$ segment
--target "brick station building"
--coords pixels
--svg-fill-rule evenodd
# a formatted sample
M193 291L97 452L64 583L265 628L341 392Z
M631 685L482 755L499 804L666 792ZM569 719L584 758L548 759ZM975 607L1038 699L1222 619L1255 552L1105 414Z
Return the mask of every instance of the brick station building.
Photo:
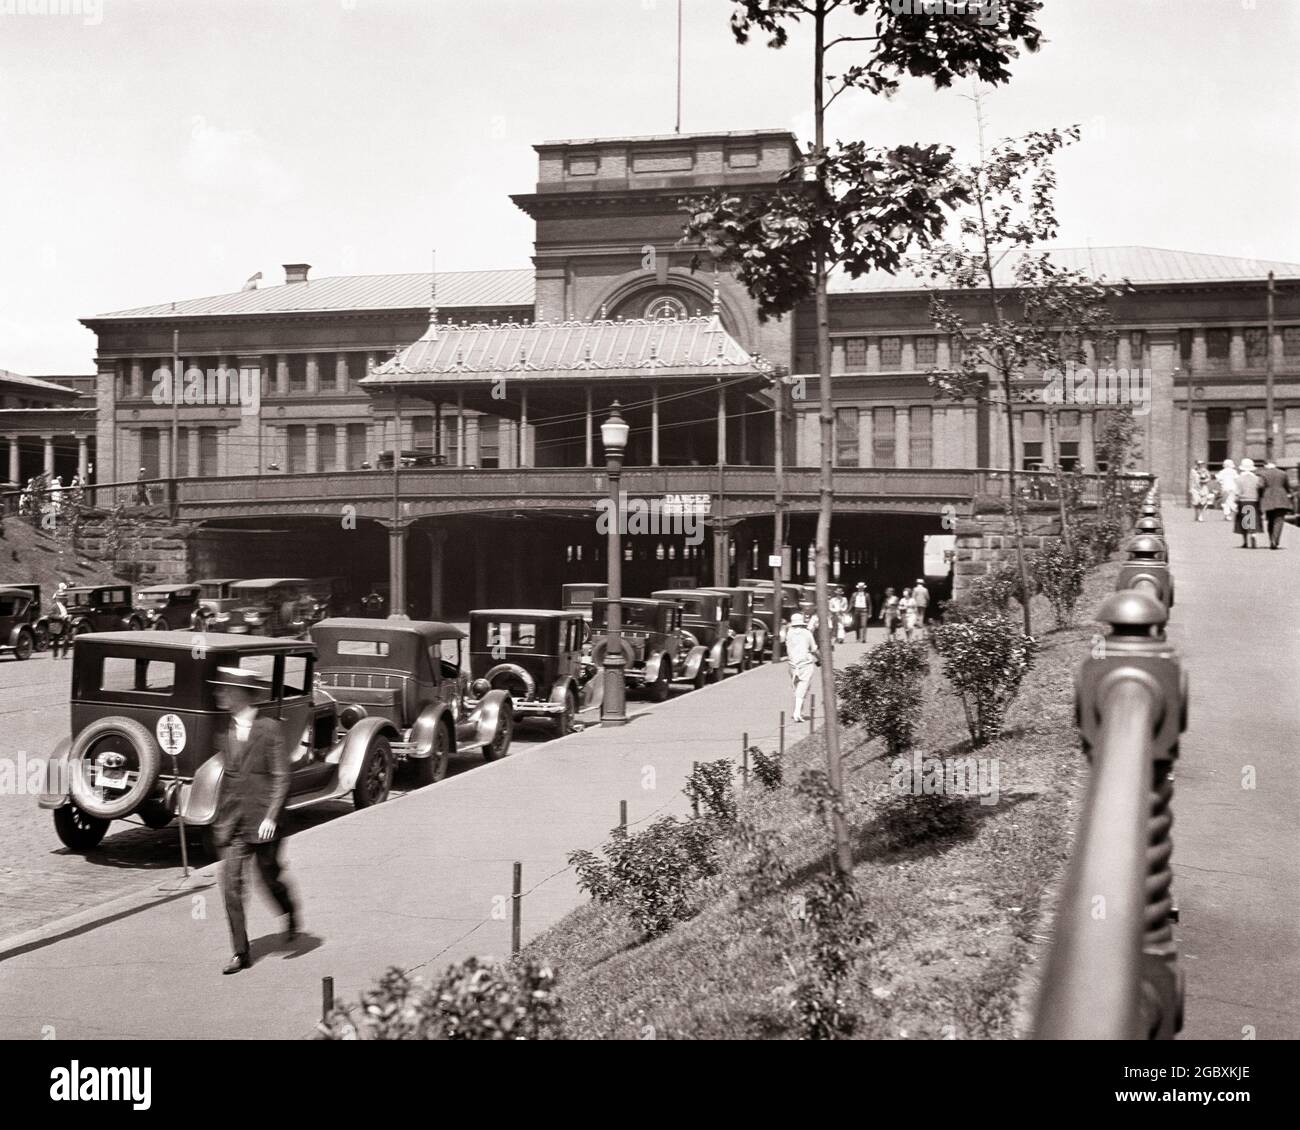
M771 371L812 375L815 323L811 304L780 320L760 324L752 300L730 274L690 270L691 250L680 247L683 200L719 186L742 192L770 190L797 157L794 135L773 130L551 142L536 146L540 171L534 190L511 199L536 222L532 268L425 274L313 278L307 264L287 264L284 284L84 318L97 337L98 475L100 482L169 473L171 409L152 400L154 371L169 366L175 330L183 367L236 369L262 391L256 414L228 404L182 408L177 476L206 479L320 475L314 494L342 503L358 489L355 472L376 467L384 451L419 449L451 467L495 472L602 466L596 429L616 395L633 425L627 467L663 468L654 483L699 493L702 467L770 468L775 444ZM1153 405L1143 420L1142 466L1181 486L1189 460L1263 455L1265 350L1271 349L1276 373L1276 452L1285 461L1300 458L1300 266L1134 247L1058 251L1061 260L1133 286L1113 307L1118 336L1113 365L1149 371ZM999 404L938 399L926 375L949 364L949 342L931 324L925 280L904 275L833 280L831 302L836 465L845 471L835 557L842 579L905 585L922 569L924 539L943 534L934 498L881 511L852 491L884 490L931 469L1001 467L1008 460ZM438 547L470 530L472 510L430 512L429 539L407 539L403 520L388 535L434 574L432 603L481 603L495 592L477 577L500 556L516 590L538 584L534 599L554 601L556 581L604 576L589 506L521 502L511 511L482 517L472 566L459 569ZM731 523L718 520L703 554L671 542L637 550L630 585L743 573L765 561L764 516L749 512ZM1094 408L1067 405L1049 429L1041 407L1022 404L1016 464L1096 468ZM815 381L808 381L808 400L794 399L784 435L787 464L811 469L819 461ZM811 512L794 508L795 573L810 576ZM1266 340L1266 274L1277 275L1274 334ZM418 510L418 491L436 494L438 478L418 477L403 493ZM972 319L984 315L978 293L951 296ZM716 509L727 489L724 479L707 490ZM535 553L525 560L513 546L522 536ZM285 559L285 572L321 572ZM205 524L236 528L234 515ZM246 524L267 524L265 508Z

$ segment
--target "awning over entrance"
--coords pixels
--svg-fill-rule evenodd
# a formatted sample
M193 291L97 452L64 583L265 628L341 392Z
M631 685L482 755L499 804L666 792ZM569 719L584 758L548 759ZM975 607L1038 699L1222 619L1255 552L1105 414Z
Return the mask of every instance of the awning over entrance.
M719 315L657 319L599 319L585 321L444 325L433 322L426 333L359 382L370 389L438 386L448 388L494 382L507 375L558 385L653 378L657 381L768 376L768 364L748 353L724 328Z

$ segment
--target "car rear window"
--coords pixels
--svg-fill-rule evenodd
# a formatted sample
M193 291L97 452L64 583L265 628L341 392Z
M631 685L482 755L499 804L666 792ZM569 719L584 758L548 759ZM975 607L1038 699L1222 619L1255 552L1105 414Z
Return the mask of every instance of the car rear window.
M25 611L28 602L26 597L12 596L0 596L0 616L13 616Z
M339 639L334 642L334 649L339 656L346 656L387 657L389 653L389 642L380 640L367 640Z
M533 648L537 643L537 623L530 621L489 621L486 627L486 641L489 648L504 647Z

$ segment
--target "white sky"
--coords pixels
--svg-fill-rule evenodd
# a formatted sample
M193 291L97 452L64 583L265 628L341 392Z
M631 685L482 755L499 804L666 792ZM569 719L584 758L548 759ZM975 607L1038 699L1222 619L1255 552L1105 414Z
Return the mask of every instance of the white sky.
M507 198L535 183L533 143L548 139L672 132L676 14L674 0L102 0L102 16L22 14L27 6L92 5L96 0L0 0L0 367L31 374L93 372L94 338L76 318L137 305L235 290L258 269L269 285L283 280L282 262L309 261L314 276L426 270L435 245L440 270L529 266L531 223ZM1051 41L984 101L991 137L1081 122L1086 138L1059 163L1062 245L1136 244L1300 262L1300 226L1294 222L1300 162L1300 3L1295 0L1049 0L1041 22ZM782 51L732 41L729 0L685 0L683 131L787 127L808 138L810 61L804 37ZM880 144L946 142L969 150L975 135L969 89L940 93L910 78L894 102L847 94L832 107L831 134Z

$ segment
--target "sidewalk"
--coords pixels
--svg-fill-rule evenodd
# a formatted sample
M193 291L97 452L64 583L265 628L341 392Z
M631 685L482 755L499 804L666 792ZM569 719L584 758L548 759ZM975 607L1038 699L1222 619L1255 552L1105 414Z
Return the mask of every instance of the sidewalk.
M254 967L235 976L221 976L230 948L215 865L195 874L186 891L98 925L67 928L0 961L0 1037L39 1039L52 1027L54 1038L304 1038L320 1016L321 977L333 976L337 996L351 1003L391 965L433 977L451 962L473 955L509 955L512 864L523 863L523 939L537 935L584 900L565 861L572 850L599 846L619 820L619 800L627 800L629 824L641 824L690 808L680 789L694 761L741 757L743 731L765 749L776 749L779 711L790 711L789 680L785 663L763 667L656 706L630 702L633 721L618 730L595 727L467 772L438 785L302 832L286 841L287 874L301 898L305 938L291 950L281 947L278 922L255 878L248 908ZM851 662L862 649L851 644L836 652L840 662ZM787 726L787 744L807 734L808 726Z
M1236 549L1240 540L1214 510L1199 524L1185 507L1165 506L1164 516L1177 592L1168 632L1191 679L1188 729L1180 745L1174 797L1174 896L1182 917L1178 935L1186 976L1185 1038L1241 1040L1249 1027L1258 1039L1300 1038L1300 694L1300 530L1287 526L1281 551ZM1243 777L1253 769L1254 788L1243 788Z

